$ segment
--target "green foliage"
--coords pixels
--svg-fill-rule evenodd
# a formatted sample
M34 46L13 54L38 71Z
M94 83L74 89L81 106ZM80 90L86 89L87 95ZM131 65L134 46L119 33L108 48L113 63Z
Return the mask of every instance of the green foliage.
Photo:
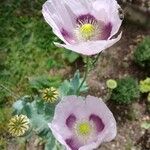
M20 97L20 95L31 94L31 88L37 91L38 90L43 87L52 85L56 88L59 84L62 77L49 77L49 70L53 68L60 68L65 66L67 62L75 61L77 56L70 56L69 54L65 57L65 61L62 59L65 52L63 48L57 48L52 42L58 42L58 38L54 35L49 25L45 22L41 13L42 5L45 2L42 0L35 1L25 0L5 0L7 1L2 0L0 6L0 10L1 14L0 21L1 28L0 29L0 83L4 87L0 87L0 116L2 120L6 120L0 122L0 130L2 134L7 130L6 125L9 118L7 114L11 114L5 110L5 105L10 112L10 105L15 99L15 97ZM27 104L26 109L30 111ZM41 75L43 79L39 79ZM36 75L38 78L34 79ZM31 83L30 85L27 83Z
M55 105L48 103L44 102L40 97L36 96L33 97L27 96L22 97L22 98L15 102L13 106L14 110L13 114L15 115L18 114L18 115L23 114L27 116L30 120L30 124L31 128L26 134L24 138L27 139L29 139L32 135L34 133L42 138L44 139L42 140L46 140L46 144L45 148L46 150L55 149L58 144L56 146L56 142L55 139L52 134L48 126L48 123L51 121L54 114ZM49 148L47 147L50 146Z
M45 145L45 149L43 150L65 150L65 148L58 143L52 136L52 138L50 137L47 141Z
M140 83L139 88L140 86L140 90L142 93L146 93L150 92L150 78L148 76L145 80L141 80Z
M73 63L81 56L79 54L68 50L66 50L62 55L63 59L66 59L69 63Z
M50 131L49 126L48 128L48 123L51 120L54 113L54 105L49 104L44 102L43 100L36 96L32 98L30 96L26 96L24 97L23 97L19 100L15 102L13 106L14 110L13 114L16 115L16 114L20 115L21 114L25 115L30 119L31 125L31 126L34 130L30 131L32 132L32 131L36 132L36 134L42 137L47 135Z
M69 80L65 80L61 85L59 89L60 93L61 96L72 95L76 95L79 87L81 83L83 80L83 78L80 78L80 74L79 71L75 71L77 72L75 73L73 78ZM84 92L83 93L87 92L88 88L87 84L86 83L85 81L84 83L80 89L79 93L80 93Z
M29 80L29 83L32 89L38 91L42 89L52 87L56 87L56 88L60 85L61 81L61 77L59 76L51 77L53 76L38 76L40 77L36 77L34 78Z
M7 126L6 126L11 116L11 112L12 112L10 108L6 107L2 107L4 108L0 108L0 132L1 138L3 136L4 137L7 133Z
M4 138L0 138L0 150L5 150L5 148L7 144L6 140Z
M150 67L150 37L149 36L147 37L143 40L144 41L140 43L136 49L134 53L134 56L135 62L139 64L140 66L145 67Z
M27 116L30 120L31 125L31 129L27 132L24 138L28 139L29 138L31 137L33 133L34 133L42 138L46 141L45 148L45 150L50 150L65 149L58 143L57 143L50 130L48 126L48 123L50 123L54 115L55 104L49 103L46 102L42 100L42 98L36 95L34 96L29 96L27 95L20 98L20 99L13 104L13 110L14 108L13 115L18 115L22 114ZM62 96L76 94L80 85L83 80L84 79L80 78L80 74L79 71L77 71L72 79L68 80L66 80L59 86L60 96ZM58 82L55 83L55 77L53 81L51 78L43 77L39 77L35 79L30 81L31 87L37 90L53 86L52 84L57 84L57 87L60 83ZM88 88L85 82L80 89L79 93L80 92L85 92L89 89ZM56 80L57 81L58 81L58 79ZM59 102L59 97L58 100Z
M6 0L1 3L0 7L0 11L2 12L1 16L0 21L2 28L0 28L0 36L1 34L0 43L0 83L1 83L10 89L12 89L14 93L20 93L20 95L27 92L28 93L30 92L28 86L27 81L33 76L49 75L48 71L52 68L60 68L66 66L66 61L70 63L74 62L79 56L78 54L69 51L65 51L63 48L58 48L52 43L60 40L56 37L53 33L49 25L45 22L41 13L41 7L44 1L42 0L37 1L13 0L10 3ZM5 92L0 92L0 103L5 103L7 99L9 93ZM9 97L7 101L12 101Z
M146 121L141 124L141 128L143 128L147 130L150 129L150 122Z
M106 84L109 89L115 89L117 87L117 83L116 80L110 79L106 81Z
M6 105L4 104L8 101L7 100L9 96L10 98L11 94L3 88L6 88L2 86L4 85L0 85L0 106Z
M0 36L1 34L0 43L0 83L6 86L10 89L13 89L14 93L21 93L28 92L28 88L27 81L31 76L48 75L49 70L52 68L60 68L67 64L62 58L62 54L64 54L64 50L56 47L53 43L54 41L58 42L58 38L53 34L49 25L45 22L41 13L41 7L44 1L42 0L37 1L13 0L10 2L6 1L1 2L0 8L1 14L0 23L2 27L0 30ZM1 101L5 101L5 93L0 92L0 97Z
M10 117L11 113L11 109L9 108L0 108L0 124L4 122L6 123Z
M128 104L132 102L136 99L139 98L139 88L138 84L136 80L130 77L126 77L122 79L119 79L117 82L118 85L117 88L115 88L112 92L111 99L115 102L121 104Z

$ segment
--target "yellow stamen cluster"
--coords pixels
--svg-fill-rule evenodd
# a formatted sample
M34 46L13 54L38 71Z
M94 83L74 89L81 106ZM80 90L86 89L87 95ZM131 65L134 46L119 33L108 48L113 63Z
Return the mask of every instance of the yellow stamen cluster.
M42 96L43 100L47 101L45 102L54 103L56 100L57 102L57 100L59 96L59 94L58 90L52 87L51 88L47 88L42 91Z
M9 132L13 135L11 136L20 136L24 135L27 130L28 130L30 126L29 125L29 118L28 120L27 116L23 115L16 115L12 118L11 119L8 125Z
M88 122L84 122L77 125L77 134L82 136L86 136L90 135L92 129L91 126Z
M94 25L93 25L89 23L85 24L84 24L79 28L80 32L81 35L84 39L89 40L93 37L95 33L95 29Z

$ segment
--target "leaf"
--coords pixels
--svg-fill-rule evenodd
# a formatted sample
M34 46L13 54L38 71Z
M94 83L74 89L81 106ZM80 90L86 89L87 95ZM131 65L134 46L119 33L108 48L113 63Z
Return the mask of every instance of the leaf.
M37 96L35 96L33 101L31 102L25 101L25 98L23 97L14 104L15 114L23 114L27 116L30 120L31 124L31 126L36 133L37 134L42 137L45 137L50 131L48 124L51 120L54 113L54 105L52 105L45 103Z
M32 126L38 135L42 134L40 135L42 136L47 134L48 131L49 133L50 128L49 130L48 123L49 121L45 119L44 115L39 114L35 113L32 113L32 117L30 118L32 125Z
M27 95L20 98L20 99L13 104L14 112L13 113L14 115L18 114L19 115L21 114L28 115L26 116L30 118L31 116L31 109L30 102L32 101L30 96Z
M51 111L47 110L48 112L45 111L45 107L48 105L44 103L38 99L37 101L37 99L35 100L31 103L30 102L31 110L31 118L30 118L32 126L36 133L37 134L41 137L43 138L44 137L50 132L50 130L48 126L48 123L51 121L53 114ZM39 109L42 109L40 112Z
M35 106L37 109L37 113L40 114L44 113L44 104L43 100L36 100L36 106Z
M80 56L80 55L74 52L69 51L65 51L65 53L63 53L63 58L67 60L68 60L69 63L74 63Z
M31 107L29 103L25 104L23 109L22 110L22 114L26 115L28 118L31 118Z
M45 110L44 108L45 112L45 116L50 118L51 117L54 115L55 105L54 104L46 103L45 104Z
M150 122L144 122L141 124L141 128L143 128L147 130L150 128Z
M45 145L45 149L43 150L65 150L63 146L62 146L57 142L53 136L53 134L47 141Z
M68 95L69 92L71 88L70 82L67 80L65 80L61 85L59 88L60 93L61 97Z
M59 76L54 77L46 76L39 76L41 77L37 77L29 80L29 83L32 89L37 90L44 89L42 88L54 87L58 87L60 85L61 79Z
M55 140L51 135L51 139L50 137L48 141L47 141L45 145L45 149L43 150L52 150L55 145Z
M21 113L23 108L24 108L25 102L26 101L19 100L17 101L13 104L14 112L14 114L20 114Z
M80 85L80 74L78 70L77 70L74 75L74 76L71 81L70 84L71 82L71 86L75 89L73 89L75 93Z
M73 78L69 80L65 80L61 85L59 89L60 93L60 94L62 97L68 95L76 95L77 93L77 91L79 87L83 80L83 78L80 78L80 74L78 70L77 69L76 73L75 73ZM80 89L79 93L80 91L80 93L83 92L87 92L88 88L87 84L86 83L85 81L84 83Z

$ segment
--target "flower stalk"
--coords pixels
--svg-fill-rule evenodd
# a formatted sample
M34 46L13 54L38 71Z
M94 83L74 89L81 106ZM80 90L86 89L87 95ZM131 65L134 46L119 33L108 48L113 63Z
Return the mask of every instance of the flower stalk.
M77 91L77 95L81 94L80 93L80 90L82 87L84 83L85 82L89 72L90 71L93 69L93 65L94 67L97 62L102 52L101 52L95 56L94 61L93 59L91 63L90 59L91 58L87 56L85 62L85 67L84 76L82 81Z
M80 89L81 89L83 85L86 80L89 70L89 57L86 57L86 59L85 70L83 79L77 91L77 95L81 94L80 93Z

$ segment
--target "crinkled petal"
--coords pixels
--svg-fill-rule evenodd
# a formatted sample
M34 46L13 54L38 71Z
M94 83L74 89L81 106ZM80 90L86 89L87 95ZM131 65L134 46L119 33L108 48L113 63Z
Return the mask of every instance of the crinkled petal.
M85 106L83 101L81 97L73 96L66 96L68 97L64 97L64 99L56 106L55 111L54 118L52 122L52 123L49 124L49 126L52 131L52 132L57 140L63 145L67 147L67 150L71 150L70 149L67 145L65 141L67 139L73 138L72 137L73 135L70 129L69 127L68 129L68 125L66 121L70 115L74 114L77 119L79 119L82 115L82 117L86 116L86 112L84 110L84 106Z
M78 0L74 1L68 0L60 0L62 1L54 0L49 0L44 3L42 11L44 17L47 23L52 27L53 31L63 42L67 44L69 43L73 43L75 42L74 31L76 24L76 18L81 15L84 14L88 14L89 2L86 2ZM67 37L62 34L64 33L63 31L65 30Z
M94 15L95 15L98 20L101 20L105 22L106 24L110 22L112 25L112 29L111 34L109 39L118 32L120 27L122 23L122 20L120 19L118 10L120 7L117 2L116 0L105 0L99 1L101 0L96 0L94 1L93 2L93 7L92 11Z
M88 96L86 99L86 109L90 110L88 112L89 114L93 113L99 115L102 119L105 125L105 129L99 134L98 139L97 141L93 142L92 142L89 144L83 146L78 149L81 150L90 150L95 149L99 147L101 143L106 142L108 142L115 138L116 134L117 134L116 123L115 119L113 115L108 108L104 102L100 99L92 96Z
M65 140L68 146L73 150L79 150L79 149L81 146L81 144L79 140L75 137L71 137L71 138Z
M110 7L109 8L108 1L106 0L100 0L102 1L98 0L94 0L96 1L93 1L92 6L91 13L94 14L94 15L97 19L106 23L110 22L109 21L109 18L108 11Z
M64 97L64 99L57 105L55 109L55 113L54 118L52 122L53 126L55 126L56 129L57 127L57 131L62 135L66 135L66 138L70 136L70 132L68 126L68 122L66 122L68 118L70 115L74 115L76 118L77 119L81 118L79 117L84 117L86 116L86 112L82 110L84 110L84 104L81 98L82 97L72 96L66 96L68 97ZM62 129L63 127L65 131L66 129L67 136Z
M93 55L97 54L106 49L110 47L121 39L122 33L120 33L117 38L108 40L92 41L85 42L71 45L72 44L66 44L68 45L56 43L55 42L56 46L60 47L64 47L65 48L81 54L86 55Z
M74 18L71 18L69 13L68 12L66 6L65 8L65 3L63 1L53 0L48 0L48 2L47 0L43 6L43 10L42 11L44 15L45 13L49 15L44 19L49 20L50 17L53 21L57 20L58 22L55 23L58 23L59 22L61 24L55 24L59 27L61 25L67 29L65 30L72 30L74 27ZM54 18L52 17L55 16Z
M86 99L86 105L87 103L86 107L89 111L88 110L89 115L92 114L98 115L102 120L105 126L104 131L103 130L100 134L100 138L102 136L103 138L103 134L105 135L105 139L102 141L111 141L115 137L117 132L116 129L116 123L115 119L113 115L109 109L106 105L102 100L102 99L97 98L92 96L88 96ZM106 128L106 132L105 130Z
M89 4L87 0L86 1L84 0L85 1L81 0L63 0L66 4L69 9L70 7L70 9L74 15L75 14L77 16L78 16L89 13L88 8L89 8Z
M61 24L58 18L55 14L51 15L49 10L50 10L46 4L44 4L43 7L42 12L45 19L48 24L52 27L54 34L60 38L64 43L68 43L67 40L65 40L61 33L60 28L61 28Z
M84 104L81 97L73 96L66 96L68 97L64 97L61 101L56 107L55 109L55 113L54 117L55 116L53 120L53 123L59 124L59 125L63 124L63 127L66 122L66 119L71 115L73 114L78 120L80 118L77 118L83 115L83 116L86 115L81 113L85 111L83 111L84 109Z
M86 112L86 113L89 117L91 114L95 114L96 115L100 117L98 118L101 118L105 126L103 130L99 133L98 138L99 139L95 142L93 142L80 148L80 150L86 150L90 149L89 150L97 148L102 142L108 142L115 138L116 134L117 134L116 123L115 119L113 115L109 109L106 105L102 100L102 99L97 98L92 96L87 96L86 101L85 99L86 105L85 107L87 111Z
M115 0L114 1L111 6L110 12L109 13L109 17L110 21L112 24L112 30L110 38L116 34L116 32L117 34L122 23L122 20L120 18L118 9L120 8L120 7Z
M116 0L65 0L60 0L62 1L54 0L47 0L43 6L42 12L45 19L48 24L52 27L53 31L63 42L67 44L63 46L74 51L80 51L75 49L79 47L81 49L86 46L86 48L89 47L85 44L87 43L80 41L81 44L78 45L77 42L76 36L74 32L77 24L76 20L79 16L87 14L90 14L100 21L103 21L106 25L110 23L112 26L111 32L107 34L106 32L105 35L108 35L109 39L111 39L118 31L121 25L122 21L119 17L118 11L118 7L119 9L121 7L118 5ZM108 47L111 47L108 45L112 45L113 41L115 44L115 40L116 39L107 41L107 45L105 41L99 43L102 45L99 50L102 50ZM91 42L86 42L92 45L94 45L94 49L95 48L98 42L96 40L95 44L92 40ZM93 53L89 54L86 52L88 56L89 55L93 55ZM85 55L84 51L88 50L84 50L83 52L84 53L80 52ZM75 45L71 45L69 44L77 44ZM92 51L96 54L97 52ZM89 46L90 49L92 47L90 46Z
M61 144L65 146L67 150L72 150L70 148L65 141L65 137L61 135L53 123L49 123L48 125L52 132L54 136ZM65 131L64 134L66 135Z
M69 34L73 34L72 33L74 29L74 26L75 22L74 18L72 18L67 10L66 6L65 8L65 3L62 1L53 0L49 0L45 2L43 6L42 12L45 19L48 24L52 27L53 31L60 39L66 43L68 43L68 42L63 36L61 32L62 29L65 29Z

